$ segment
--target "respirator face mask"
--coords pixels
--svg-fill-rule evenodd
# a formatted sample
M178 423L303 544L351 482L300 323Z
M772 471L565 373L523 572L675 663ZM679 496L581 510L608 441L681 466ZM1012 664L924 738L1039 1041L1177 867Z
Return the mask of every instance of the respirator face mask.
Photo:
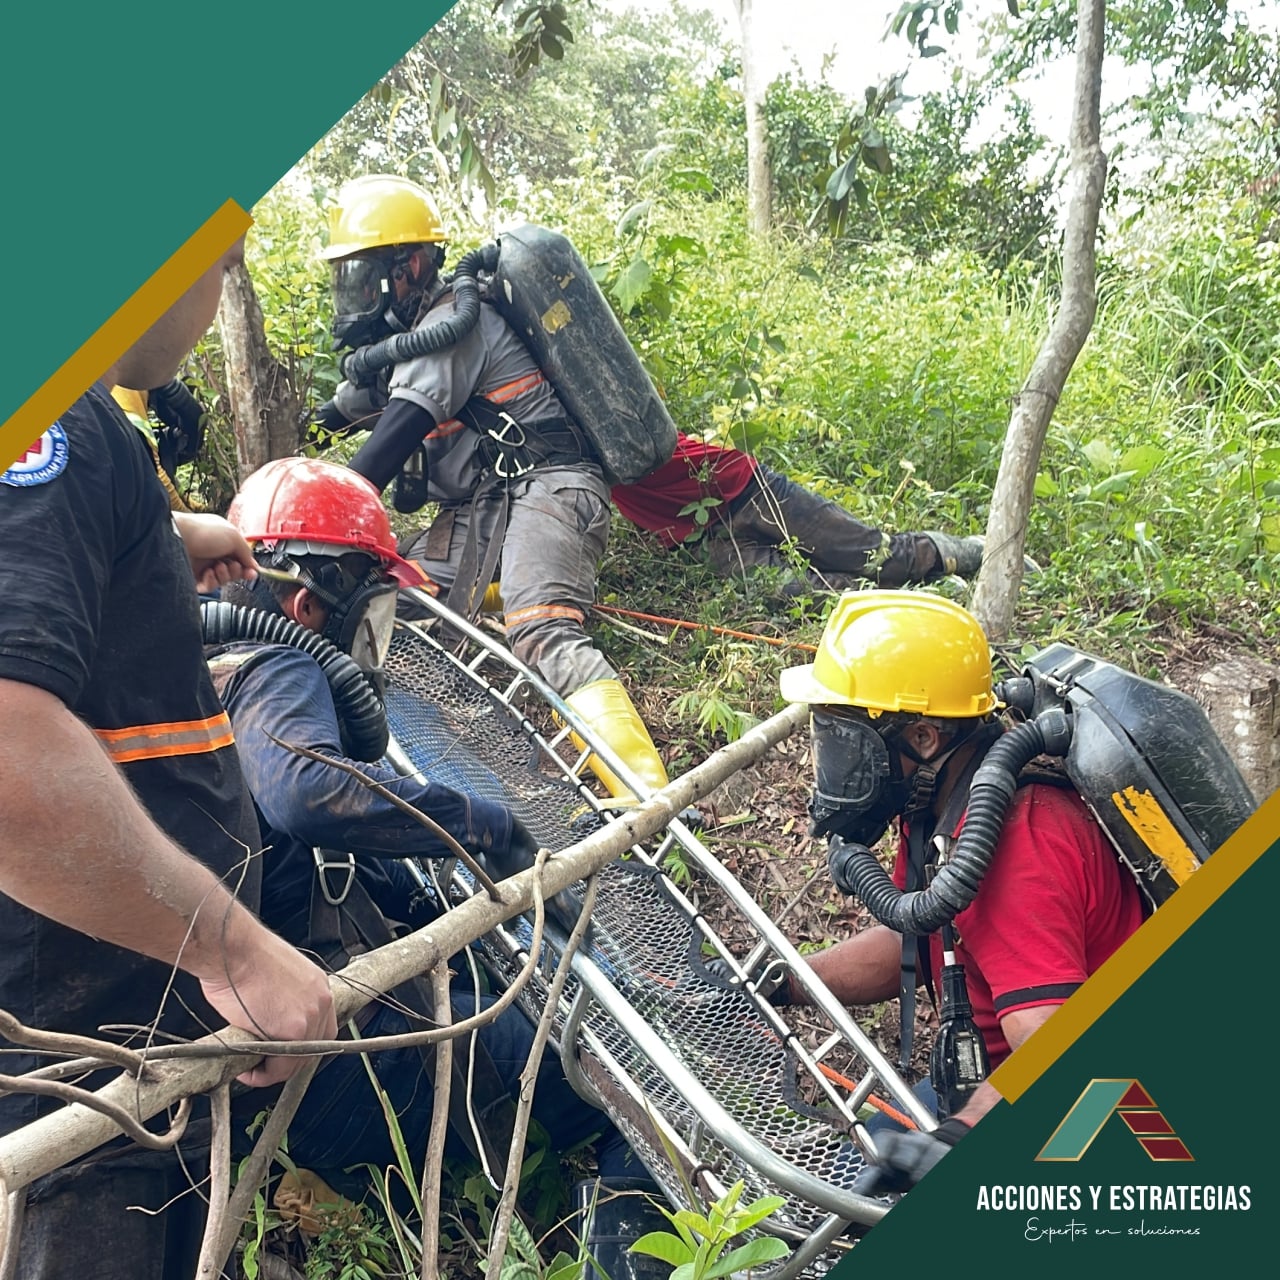
M380 686L383 669L392 643L396 614L397 585L393 582L376 581L359 588L338 607L333 609L324 630L324 636L350 656L357 666L371 676Z
M347 552L330 557L324 544L293 541L277 545L274 568L281 568L316 595L329 611L321 635L351 658L382 692L383 670L394 635L398 583L387 578L381 565L365 552Z
M811 734L815 779L809 807L811 835L818 837L836 834L846 841L871 847L884 835L892 819L902 813L909 801L910 785L902 779L900 764L879 731L861 717L845 712L815 709L811 714Z
M371 254L342 259L332 264L332 292L334 311L332 331L337 346L355 348L377 340L387 332L384 314L396 299L388 278L390 267L383 255Z

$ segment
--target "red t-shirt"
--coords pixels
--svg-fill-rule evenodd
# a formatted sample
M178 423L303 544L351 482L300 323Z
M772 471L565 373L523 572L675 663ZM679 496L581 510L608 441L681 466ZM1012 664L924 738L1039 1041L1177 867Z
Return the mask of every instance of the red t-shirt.
M956 959L964 966L975 1022L984 1038L992 1070L1012 1052L1000 1026L1000 1017L1016 1010L1063 1003L1143 922L1146 903L1134 879L1079 796L1068 788L1030 783L1017 789L989 867L973 903L956 917ZM941 932L931 936L934 981L942 968ZM893 876L900 887L906 882L906 843L900 849Z
M743 492L756 470L756 460L743 452L693 439L680 431L672 458L651 474L634 483L614 486L611 491L612 500L624 517L638 526L655 534L669 547L676 547L699 527L692 514L680 514L686 506L710 497L721 499L721 506L710 508L708 513L713 522L721 518L724 505Z

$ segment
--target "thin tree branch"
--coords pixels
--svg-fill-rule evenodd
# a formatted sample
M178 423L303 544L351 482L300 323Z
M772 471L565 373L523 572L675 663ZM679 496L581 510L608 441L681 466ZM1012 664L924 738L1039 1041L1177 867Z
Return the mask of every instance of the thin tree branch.
M538 1072L550 1034L560 999L570 971L572 959L590 926L599 878L593 874L588 880L582 908L554 974L526 1063L521 1075L519 1100L503 1187L491 1229L486 1274L492 1276L501 1275L509 1236L511 1219L515 1211L526 1138ZM537 923L542 924L545 907L538 885L535 906Z
M337 769L357 779L366 787L387 800L437 836L463 863L494 901L501 901L501 896L495 883L486 871L476 860L447 830L421 810L406 801L385 785L349 763L323 754L310 748L286 742L267 732L267 737L277 745L290 752Z
M237 1185L228 1200L218 1237L207 1250L202 1250L202 1264L209 1269L197 1273L197 1280L215 1280L221 1274L234 1247L253 1200L268 1175L272 1161L319 1065L318 1059L306 1064L286 1082L252 1151L242 1164Z
M423 1222L420 1280L439 1280L438 1253L440 1233L444 1151L448 1128L448 1116L452 1082L452 1066L453 1044L450 1039L437 1050L431 1120L420 1188ZM437 1017L444 1018L451 1016L451 1007L448 974L442 965L432 970L432 988Z
M209 1209L196 1270L197 1280L216 1278L222 1269L216 1257L216 1250L225 1233L225 1226L229 1204L231 1164L231 1117L229 1085L221 1085L211 1093L211 1125Z
M140 1075L145 1065L145 1058L142 1053L117 1044L88 1037L46 1031L26 1026L7 1010L0 1009L0 1035L12 1043L42 1052L86 1055L121 1067L132 1075Z
M130 1138L139 1145L157 1151L169 1150L179 1141L185 1131L189 1117L191 1098L183 1098L170 1128L164 1134L156 1134L148 1130L125 1108L102 1098L98 1093L57 1081L0 1075L0 1093L25 1093L54 1098L69 1104L78 1104L109 1118Z

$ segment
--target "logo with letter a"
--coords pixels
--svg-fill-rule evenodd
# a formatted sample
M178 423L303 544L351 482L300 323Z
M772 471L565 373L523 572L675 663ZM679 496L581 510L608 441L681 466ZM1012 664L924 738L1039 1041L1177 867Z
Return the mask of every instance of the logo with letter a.
M1118 1115L1151 1159L1157 1162L1191 1162L1194 1158L1141 1084L1135 1079L1093 1079L1063 1119L1037 1156L1036 1161L1079 1161L1113 1115Z

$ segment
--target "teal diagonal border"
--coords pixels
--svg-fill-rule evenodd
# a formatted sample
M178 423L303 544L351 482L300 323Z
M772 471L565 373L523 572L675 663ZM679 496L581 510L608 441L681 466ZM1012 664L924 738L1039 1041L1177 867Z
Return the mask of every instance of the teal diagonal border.
M5 73L0 79L0 110L5 123L6 195L0 206L5 273L5 378L0 387L0 423L31 397L230 198L247 210L452 6L442 0L423 0L366 8L322 0L300 5L273 0L222 0L218 3L168 6L73 3L19 6L6 22Z

